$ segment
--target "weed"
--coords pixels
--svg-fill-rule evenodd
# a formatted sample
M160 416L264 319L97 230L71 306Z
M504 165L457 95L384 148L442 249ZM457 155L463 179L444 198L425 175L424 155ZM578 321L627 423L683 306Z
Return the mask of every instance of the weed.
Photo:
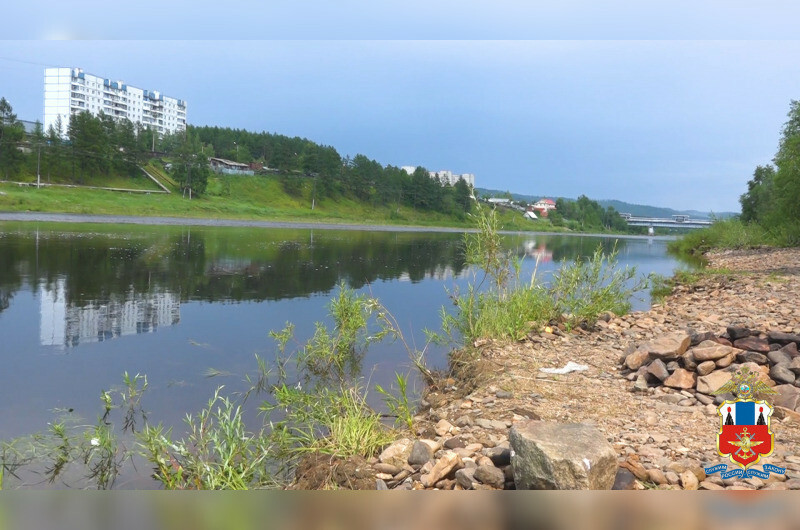
M395 373L395 381L398 387L395 394L384 389L379 385L375 385L376 390L381 394L391 414L395 416L396 422L405 425L410 431L413 427L413 420L414 414L408 396L408 377L399 373Z
M138 438L147 459L155 466L154 477L168 489L244 489L273 486L274 482L266 464L272 450L264 432L250 433L245 429L241 408L220 393L223 387L219 387L204 409L195 416L188 415L185 419L189 432L186 438L176 441L172 441L171 430L164 430L161 424L154 427L146 425Z

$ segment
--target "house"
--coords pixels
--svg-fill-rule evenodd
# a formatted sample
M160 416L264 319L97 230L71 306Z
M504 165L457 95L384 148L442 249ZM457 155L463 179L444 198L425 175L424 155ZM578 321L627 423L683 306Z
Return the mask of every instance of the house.
M209 164L212 170L218 173L222 173L232 175L254 175L254 172L248 164L241 163L221 158L209 158Z
M532 209L528 209L528 210L524 212L523 217L527 219L535 220L539 219Z
M549 211L556 209L556 202L548 198L543 198L533 204L533 210L539 211L540 215L547 218Z

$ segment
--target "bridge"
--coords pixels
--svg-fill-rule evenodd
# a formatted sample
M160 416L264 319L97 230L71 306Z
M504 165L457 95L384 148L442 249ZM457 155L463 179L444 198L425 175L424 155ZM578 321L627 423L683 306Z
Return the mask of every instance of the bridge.
M629 226L645 226L649 228L648 232L652 235L654 227L676 228L697 229L708 227L712 224L712 221L704 220L692 220L689 215L673 215L671 219L664 218L635 217L628 213L619 213L626 220Z

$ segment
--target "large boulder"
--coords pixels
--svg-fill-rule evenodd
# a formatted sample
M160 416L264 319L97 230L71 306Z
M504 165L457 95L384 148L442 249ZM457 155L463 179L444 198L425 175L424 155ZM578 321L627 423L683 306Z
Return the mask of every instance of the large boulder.
M509 439L513 451L511 461L516 489L546 489L569 490L587 489L604 490L612 488L617 470L617 454L602 433L592 425L584 424L564 424L536 421L530 421L517 424L510 430Z
M724 357L732 353L736 354L739 350L731 347L719 344L704 346L705 343L693 348L692 353L693 359L698 363L710 360L715 361Z
M761 353L768 353L770 350L768 340L753 336L742 338L734 341L733 346L742 350L753 351Z
M403 438L393 443L385 449L383 451L378 457L380 462L392 465L399 468L403 468L406 464L411 453L414 443L411 439Z
M787 344L791 342L796 344L800 344L800 335L792 334L776 331L769 331L768 334L768 341L783 344Z
M685 389L689 389L694 388L697 378L695 373L682 368L678 368L664 381L664 385L672 388Z
M786 408L792 410L797 410L800 406L800 389L789 384L773 386L773 390L777 391L778 395L774 397L774 405Z
M675 332L658 337L643 345L640 349L647 350L651 358L665 360L677 359L687 350L691 342L691 337L688 333L682 332Z
M628 355L625 360L625 364L629 369L634 370L638 370L642 366L646 365L650 358L649 351L640 348Z
M728 371L716 370L707 375L697 378L696 388L698 392L705 394L710 394L720 388L731 379L733 374Z

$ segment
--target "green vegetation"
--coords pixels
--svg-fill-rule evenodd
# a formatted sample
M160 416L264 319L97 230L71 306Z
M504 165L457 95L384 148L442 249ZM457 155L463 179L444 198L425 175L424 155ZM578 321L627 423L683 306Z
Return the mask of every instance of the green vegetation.
M707 228L692 231L681 238L668 244L669 252L692 256L700 256L709 250L723 248L731 249L756 247L762 245L783 246L784 240L774 233L767 230L760 224L752 222L748 223L738 218L731 218L722 220L717 220Z
M535 270L529 282L520 280L520 262L514 260L511 254L503 249L495 211L478 207L475 216L479 230L474 234L466 234L467 262L478 266L482 272L481 280L470 283L466 294L453 293L451 297L456 307L455 315L442 308L442 329L451 342L460 338L468 344L483 338L519 340L532 330L539 329L550 323L562 322L568 327L593 325L600 314L609 311L622 315L630 309L629 298L635 292L647 286L647 279L635 280L635 268L617 269L616 249L606 256L599 247L589 259L577 259L571 263L562 263L547 286L538 280Z
M681 253L699 255L714 248L743 248L761 246L800 246L800 101L792 100L787 120L783 128L778 150L773 160L774 165L758 166L748 184L748 190L740 198L742 213L740 219L717 220L710 228L693 232L671 246L670 250Z

